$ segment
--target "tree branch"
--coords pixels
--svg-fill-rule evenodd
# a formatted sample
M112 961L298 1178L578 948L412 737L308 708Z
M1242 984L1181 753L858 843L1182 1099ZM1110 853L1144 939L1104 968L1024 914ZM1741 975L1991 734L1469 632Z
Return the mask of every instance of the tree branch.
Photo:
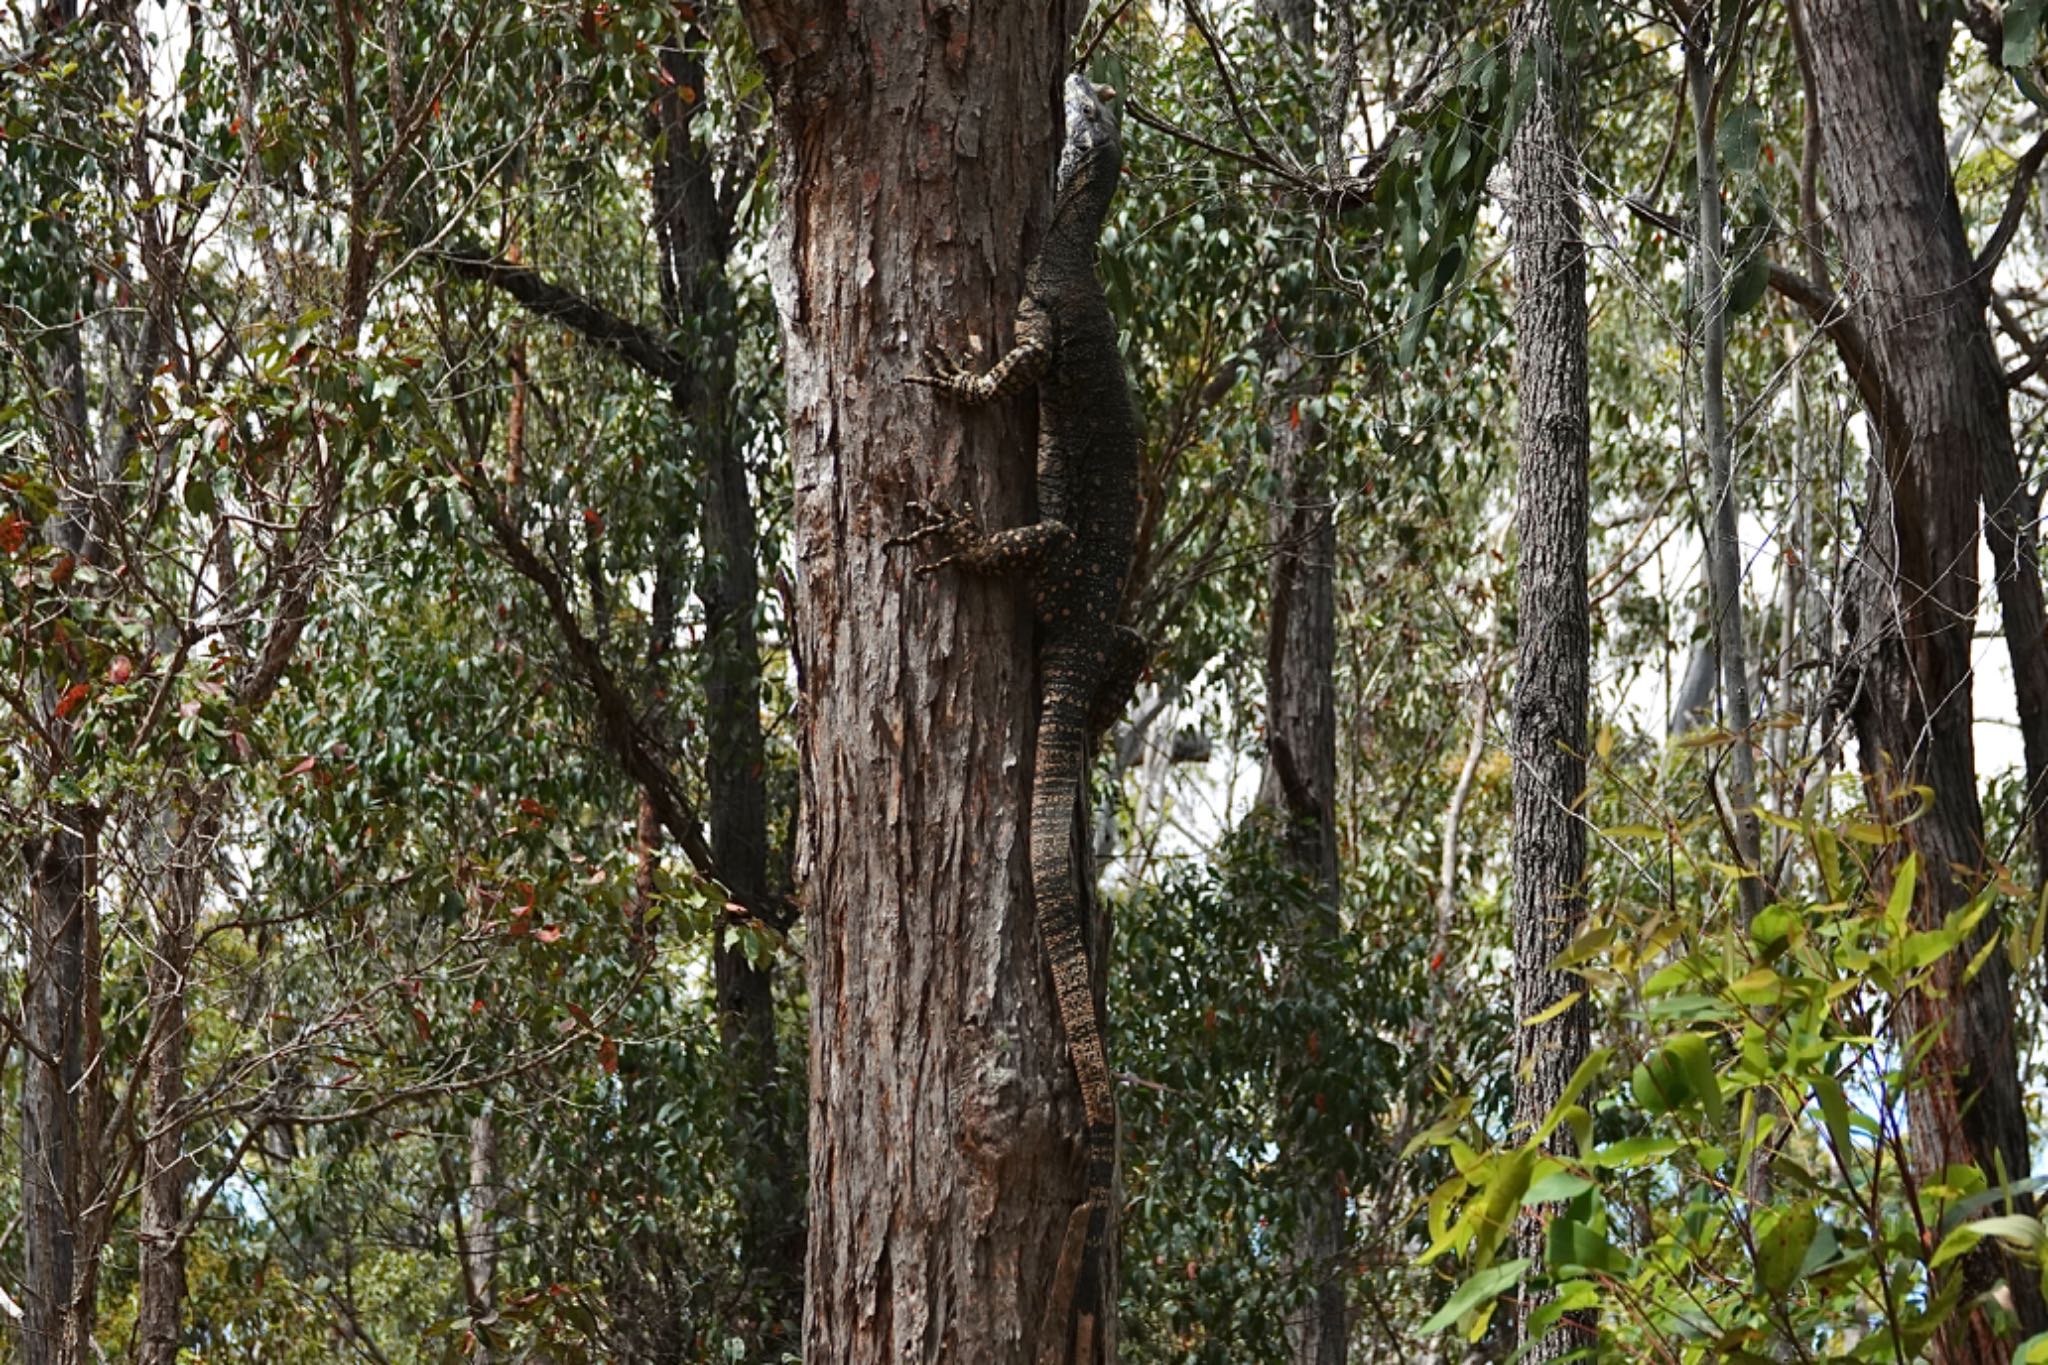
M461 245L424 253L461 277L486 283L504 292L533 314L566 326L589 341L607 349L659 381L672 384L687 382L691 374L688 359L652 330L623 318L570 289L552 282L534 270L488 254L480 248Z
M2033 182L2048 154L2048 132L2043 132L2016 162L2012 183L1999 223L1974 262L1974 276L1981 281L1987 281L2015 236L2031 194Z
M574 666L590 692L605 741L632 780L642 787L655 814L701 876L717 881L715 860L695 806L661 755L663 746L640 715L631 697L607 665L596 642L584 632L558 575L542 561L489 490L481 470L474 468L462 479L474 505L513 567L540 591ZM765 906L745 906L749 912L773 924L778 918Z

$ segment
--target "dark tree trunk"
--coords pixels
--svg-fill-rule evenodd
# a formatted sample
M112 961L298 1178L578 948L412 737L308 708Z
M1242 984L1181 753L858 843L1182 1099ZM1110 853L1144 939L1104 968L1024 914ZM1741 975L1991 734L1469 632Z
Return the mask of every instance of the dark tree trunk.
M2005 394L1947 165L1938 106L1950 20L1927 20L1909 0L1807 0L1804 16L1823 137L1823 160L1851 308L1894 400L1895 418L1881 419L1866 538L1859 555L1855 649L1863 680L1855 720L1871 801L1898 818L1917 807L1914 784L1933 790L1932 809L1902 829L1897 852L1920 857L1913 913L1916 927L1935 928L1970 895L1985 856L1973 752L1970 642L1977 601L1977 516L1983 471L2013 463ZM1993 1180L2025 1178L2031 1161L2016 1066L2008 964L1993 952L1972 981L1960 980L1968 949L1937 965L1932 989L1901 1001L1899 1045L1921 1055L1909 1101L1909 1148L1923 1180L1950 1163L1975 1163ZM1989 1245L1962 1263L1971 1300L2005 1275L2026 1337L2048 1327L2036 1277ZM1964 1306L1936 1344L1945 1365L2008 1360L1989 1314Z
M1514 1020L1545 1014L1583 984L1550 964L1576 938L1584 919L1585 830L1577 808L1585 785L1589 672L1587 561L1589 426L1585 273L1572 128L1571 74L1563 70L1551 0L1519 0L1512 22L1515 60L1539 63L1535 93L1510 148L1519 450L1517 673L1511 702ZM1584 997L1539 1025L1515 1027L1514 1091L1517 1127L1540 1125L1587 1054L1589 1019ZM1553 1361L1585 1345L1590 1324L1570 1317L1530 1346L1526 1360ZM1542 1220L1528 1216L1517 1229L1522 1256L1541 1258ZM1523 1297L1516 1334L1523 1337L1534 1296Z
M1269 759L1259 800L1280 818L1280 852L1290 875L1284 945L1288 982L1305 1017L1337 947L1339 874L1335 805L1336 785L1334 507L1314 442L1317 432L1298 410L1300 388L1285 383L1268 420L1269 458L1276 494L1267 525L1274 545L1266 683ZM1280 1068L1284 1153L1293 1168L1298 1225L1293 1253L1312 1285L1309 1296L1290 1316L1293 1357L1298 1365L1344 1365L1348 1347L1346 1174L1326 1159L1335 1144L1317 1128L1318 1068L1325 1044L1305 1038L1283 1041ZM1283 358L1283 371L1300 368L1290 354Z
M2048 886L2048 612L2044 606L2035 523L2040 511L2037 500L2027 491L2012 442L1989 442L1982 446L1984 530L1991 549L2004 633L2014 678L2017 716L2022 735L2026 796L2023 808L2027 821L2037 885Z
M705 109L704 34L692 25L683 44L662 49L666 80L655 118L667 152L654 176L654 221L661 262L664 309L672 339L687 334L688 373L671 386L671 400L687 431L687 460L699 483L703 562L696 587L706 620L703 660L709 836L715 866L737 903L756 908L769 902L766 768L762 723L757 522L743 456L734 398L739 320L728 272L736 183L721 189L709 142L692 135L691 124ZM803 1217L799 1138L789 1131L774 1015L773 967L752 962L735 933L723 926L714 949L714 986L722 1040L731 1061L740 1141L743 1260L765 1292L775 1321L759 1344L766 1355L792 1348L801 1305Z
M28 960L24 980L22 1018L27 1048L22 1085L21 1165L24 1260L22 1340L24 1365L65 1365L77 1359L89 1324L78 1322L77 1279L83 1216L82 1195L85 1137L81 1115L81 1081L86 1060L87 920L93 910L85 814L77 809L57 809L58 827L31 841L27 849L30 883Z
M893 0L848 9L759 0L744 7L776 99L782 214L772 267L784 334L789 446L794 468L797 649L804 663L802 868L811 1013L810 1194L804 1354L808 1362L1035 1361L1061 1241L1084 1192L1078 1092L1056 1032L1053 1001L1026 894L1026 776L1031 770L1030 608L1017 586L911 573L911 557L883 543L911 524L905 502L936 487L997 525L1024 525L1032 465L1027 401L979 413L941 407L903 380L925 345L1006 347L1029 253L1045 220L1061 117L1057 80L1079 6L932 6Z

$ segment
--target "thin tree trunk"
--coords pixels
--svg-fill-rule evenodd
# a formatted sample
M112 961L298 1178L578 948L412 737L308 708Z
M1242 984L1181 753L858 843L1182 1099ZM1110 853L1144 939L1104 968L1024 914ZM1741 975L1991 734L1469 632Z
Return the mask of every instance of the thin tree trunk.
M655 228L661 259L664 308L671 335L688 333L689 372L671 387L671 401L687 432L685 457L699 479L703 562L696 586L705 619L704 675L709 839L716 868L737 903L756 907L769 901L765 744L760 714L761 672L757 527L734 405L738 317L729 271L733 199L721 200L710 145L689 126L705 107L704 34L692 24L683 43L664 46L661 58L667 78L655 117L665 154L654 174ZM770 1356L792 1348L801 1305L802 1191L798 1138L789 1131L775 1022L773 965L752 961L735 930L722 924L714 951L714 987L722 1041L730 1061L740 1141L743 1261L769 1300L771 1322L758 1348Z
M1300 384L1284 381L1267 423L1270 467L1277 493L1268 521L1274 552L1266 677L1269 756L1259 801L1281 819L1280 851L1292 884L1313 889L1306 903L1289 896L1284 945L1287 986L1313 994L1337 945L1339 876L1335 805L1336 788L1334 510L1321 460L1313 449L1316 432L1299 411ZM1320 1045L1309 1038L1286 1044L1280 1062L1283 1141L1288 1143L1298 1223L1292 1257L1308 1270L1309 1295L1288 1318L1297 1365L1343 1365L1347 1354L1347 1178L1322 1155L1333 1145L1313 1134ZM1282 357L1286 372L1301 368L1291 352Z
M1859 555L1855 649L1864 675L1855 720L1871 801L1896 821L1917 808L1916 784L1932 789L1932 807L1901 829L1896 855L1919 854L1913 925L1934 929L1970 895L1985 854L1973 750L1970 639L1976 610L1979 482L1990 460L2012 460L2005 393L1946 160L1939 106L1950 20L1925 18L1906 0L1807 0L1803 16L1824 136L1823 159L1854 312L1894 400L1897 422L1879 418L1866 539ZM1972 949L1998 926L1988 922L1965 949L1936 965L1931 989L1901 1000L1899 1046L1914 1049L1916 1083L1909 1095L1909 1148L1923 1181L1953 1163L1976 1163L1994 1183L2024 1178L2030 1167L2028 1132L2017 1074L2008 965L2004 953L1991 953L1974 979L1961 980ZM1987 1243L1961 1267L1969 1301L2005 1277L2025 1337L2048 1327L2036 1276ZM1937 1340L1937 1356L1946 1365L2005 1362L2011 1355L1988 1314L1965 1303Z
M1006 346L1029 252L1046 218L1054 150L1060 139L1059 62L1079 6L931 8L904 0L825 10L793 0L753 0L744 9L775 96L782 209L771 266L783 328L797 590L796 646L803 661L803 815L800 838L811 1014L811 1190L804 1358L813 1365L946 1360L1008 1365L1033 1360L1070 1215L1084 1200L1078 1091L1062 1050L1027 893L1025 819L1031 726L1029 603L1013 585L911 575L909 557L883 543L910 524L905 502L935 487L997 525L1021 525L1032 466L1026 401L979 413L942 409L902 380L924 344Z
M1517 674L1512 698L1514 1017L1517 1023L1548 1012L1545 1022L1515 1028L1515 1122L1525 1128L1541 1124L1588 1051L1589 1014L1583 996L1559 1012L1554 1006L1581 989L1579 980L1550 966L1584 923L1585 830L1576 809L1585 785L1589 674L1587 309L1576 161L1571 142L1572 78L1563 68L1551 0L1519 0L1512 23L1515 60L1539 64L1535 92L1510 148L1519 450ZM1570 1316L1527 1348L1526 1360L1553 1361L1587 1344L1591 1324ZM1541 1258L1542 1221L1527 1216L1516 1230L1522 1256ZM1541 1300L1527 1294L1518 1302L1517 1337L1527 1339L1527 1316Z
M2039 504L2025 486L2013 445L2009 442L1988 442L1979 450L1982 460L1984 529L1991 551L2004 633L2014 680L2017 716L2022 738L2026 790L2024 812L2030 836L2037 885L2048 884L2048 612L2044 607L2036 531Z
M498 1257L497 1208L501 1195L497 1130L494 1115L487 1109L470 1118L467 1186L468 1206L461 1247L467 1301L472 1319L486 1323L496 1321L496 1282ZM480 1341L472 1360L486 1363L493 1357L489 1346Z
M1698 273L1703 332L1701 382L1702 424L1710 476L1709 586L1725 722L1734 739L1727 752L1726 817L1731 824L1737 860L1748 874L1738 882L1738 898L1745 923L1763 908L1751 710L1741 590L1742 567L1739 534L1739 497L1725 407L1726 303L1722 215L1712 95L1714 41L1709 28L1710 8L1701 6L1685 42L1685 60L1694 124L1699 216Z
M184 1153L189 979L207 867L217 825L210 819L174 843L157 910L159 921L145 969L149 1049L145 1064L149 1093L143 1148L139 1223L138 1358L143 1365L176 1365L182 1336L182 1308L186 1290L183 1228L190 1167ZM218 798L210 793L203 798L209 812L218 808Z

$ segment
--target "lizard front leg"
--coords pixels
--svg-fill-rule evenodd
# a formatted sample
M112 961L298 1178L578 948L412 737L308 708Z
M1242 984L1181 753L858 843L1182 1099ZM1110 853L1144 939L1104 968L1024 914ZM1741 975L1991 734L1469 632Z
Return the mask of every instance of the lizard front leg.
M966 404L983 404L1018 394L1038 383L1052 359L1052 328L1042 309L1028 296L1018 313L1015 345L987 371L978 375L963 368L943 354L928 348L925 362L935 373L915 373L905 376L905 382L932 388Z
M982 531L971 515L952 508L946 501L937 497L908 505L920 524L911 531L884 542L889 547L935 544L941 551L940 557L919 564L915 571L923 575L951 565L982 576L1006 576L1033 573L1053 550L1071 540L1073 532L1065 524L1050 520L991 533Z

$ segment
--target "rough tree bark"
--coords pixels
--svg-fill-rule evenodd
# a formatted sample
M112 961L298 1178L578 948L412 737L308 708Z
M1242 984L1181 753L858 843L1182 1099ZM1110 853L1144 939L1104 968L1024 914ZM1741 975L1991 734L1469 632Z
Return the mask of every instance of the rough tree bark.
M1267 522L1274 549L1266 678L1269 757L1259 801L1282 819L1280 849L1294 886L1309 889L1309 900L1288 902L1284 948L1289 978L1313 983L1338 936L1339 869L1335 809L1336 788L1334 506L1314 443L1316 432L1299 410L1300 385L1284 381L1268 418L1269 464L1277 492ZM1316 1067L1318 1048L1297 1046L1280 1058L1281 1104L1292 1127L1290 1159L1298 1223L1293 1258L1308 1269L1312 1290L1289 1318L1293 1357L1299 1365L1344 1365L1348 1343L1345 1252L1348 1247L1346 1177L1320 1156L1312 1128L1314 1080L1303 1071ZM1290 352L1283 356L1282 374L1290 380L1300 364Z
M1932 808L1901 830L1896 853L1920 857L1913 914L1915 927L1934 928L1969 896L1986 858L1973 752L1970 641L1977 602L1978 502L1987 449L2012 458L2005 388L1984 317L1985 298L1966 243L1944 149L1939 101L1951 19L1926 19L1910 0L1806 0L1803 16L1823 137L1822 155L1851 308L1892 398L1893 412L1879 420L1866 538L1860 551L1854 648L1863 676L1855 722L1871 801L1896 819L1917 808L1916 784L1933 790ZM1977 1163L1994 1182L2027 1176L2030 1150L2016 1067L2009 974L2004 953L1992 953L1973 980L1960 980L1968 949L1937 965L1933 989L1900 1002L1901 1045L1915 1051L1908 1138L1914 1165L1924 1179L1951 1163ZM2025 1336L2048 1327L2036 1277L1988 1246L1962 1263L1970 1301L2005 1277ZM1966 1301L1937 1342L1944 1365L2007 1360L1992 1314Z
M1514 1017L1518 1022L1549 1011L1581 984L1550 964L1576 936L1584 919L1582 884L1587 842L1577 807L1585 784L1589 666L1587 559L1589 429L1585 260L1578 202L1578 169L1571 141L1572 77L1564 70L1551 0L1519 0L1512 21L1515 61L1537 63L1536 89L1510 149L1519 453L1517 674L1511 700ZM1589 1020L1584 997L1539 1024L1515 1028L1514 1094L1517 1125L1540 1125L1587 1053ZM1591 1324L1569 1317L1529 1347L1528 1361L1556 1360L1583 1345ZM1544 1225L1532 1215L1516 1231L1522 1255L1540 1259ZM1525 1295L1517 1312L1517 1337L1526 1338L1527 1315L1539 1300Z
M52 1365L78 1358L72 1344L83 1340L75 1293L84 1147L79 1100L85 1061L88 918L94 914L86 812L74 808L52 812L57 824L28 844L30 937L23 989L24 1067L21 1104L21 1200L24 1255L22 1342L24 1365Z
M905 502L933 487L978 507L989 525L1024 525L1032 465L1028 398L985 412L943 411L902 380L926 343L961 352L972 335L988 354L1006 346L1030 251L1046 219L1054 152L1062 131L1058 77L1080 6L939 6L889 0L850 9L756 0L743 7L774 92L782 209L771 268L783 327L802 682L803 814L800 839L811 1005L811 1165L804 1357L815 1364L957 1360L1003 1365L1037 1358L1039 1328L1068 1216L1084 1196L1078 1094L1062 1049L1028 902L1024 835L1031 714L1028 601L1015 585L910 575L911 559L883 543L909 525Z
M149 1024L144 1069L148 1082L147 1128L143 1136L138 1242L137 1359L144 1365L176 1365L182 1337L182 1307L186 1291L184 1256L186 1196L190 1173L184 1152L189 976L196 946L198 919L218 824L216 795L208 791L204 799L207 814L173 841L154 908L157 924L144 975Z

